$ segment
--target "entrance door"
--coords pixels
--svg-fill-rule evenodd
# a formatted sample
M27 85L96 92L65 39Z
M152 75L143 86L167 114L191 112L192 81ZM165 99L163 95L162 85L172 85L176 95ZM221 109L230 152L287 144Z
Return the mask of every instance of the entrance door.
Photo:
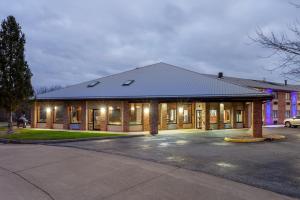
M98 109L93 109L93 130L100 130L100 110Z
M196 110L196 127L197 129L201 129L202 127L202 110Z

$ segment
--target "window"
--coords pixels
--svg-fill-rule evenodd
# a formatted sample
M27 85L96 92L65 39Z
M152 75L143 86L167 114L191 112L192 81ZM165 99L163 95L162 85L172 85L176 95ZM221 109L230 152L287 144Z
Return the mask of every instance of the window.
M40 107L39 105L38 114L37 118L39 123L46 123L47 115L47 107L43 105L41 105Z
M121 125L122 123L121 118L122 120L121 111L121 107L119 106L115 105L113 106L109 106L108 109L108 124L113 125Z
M138 125L142 124L142 117L143 111L142 104L140 103L131 103L130 106L130 122L128 122L132 125Z
M56 106L54 107L53 118L53 122L59 124L63 124L64 118L64 107L62 106Z
M79 106L71 106L70 109L70 121L71 125L73 123L81 123L81 107Z
M274 98L274 99L278 99L278 93L276 92L272 92L272 94Z
M213 123L217 123L217 110L210 110L210 123L215 124Z
M278 102L276 101L273 102L274 105L278 105Z
M300 115L300 111L298 109L297 114L299 117Z
M177 108L176 104L168 104L167 106L167 110L168 116L167 114L168 123L171 124L176 124L177 122Z
M122 85L123 86L127 86L131 85L134 81L135 80L129 80L125 81Z
M241 110L237 110L236 113L236 122L239 123L243 122L243 111Z
M287 110L285 113L285 117L288 118L290 117L290 110Z
M272 114L273 112L273 118L278 118L278 111L277 110L273 110Z
M290 93L285 93L285 100L290 100Z
M287 102L286 105L290 105L290 102Z
M224 123L230 123L231 121L231 114L230 109L225 109L224 112Z
M183 107L183 123L192 123L191 121L192 105L190 104L184 104Z
M300 92L298 92L298 101L300 101Z

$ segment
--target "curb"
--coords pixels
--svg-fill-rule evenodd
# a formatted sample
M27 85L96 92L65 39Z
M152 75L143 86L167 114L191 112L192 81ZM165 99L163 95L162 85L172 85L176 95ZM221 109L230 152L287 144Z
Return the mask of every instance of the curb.
M272 141L278 141L286 139L286 136L282 135L268 135L261 138L249 137L226 137L225 136L224 141L228 142L239 143L253 143L257 142Z
M21 140L7 139L3 139L5 138L0 139L0 143L9 144L52 144L61 143L74 142L87 141L100 140L113 139L128 138L139 137L146 136L141 134L142 135L134 135L120 136L116 136L98 137L89 138L71 139L53 140Z

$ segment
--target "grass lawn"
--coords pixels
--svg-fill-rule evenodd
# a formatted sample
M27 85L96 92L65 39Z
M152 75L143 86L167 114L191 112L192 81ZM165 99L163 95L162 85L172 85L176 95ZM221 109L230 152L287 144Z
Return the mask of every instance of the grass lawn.
M10 139L23 140L51 140L70 139L91 138L95 137L124 136L127 134L106 133L96 132L90 132L70 131L61 131L43 130L23 129L18 129L20 130L16 130L15 129L16 133L10 134L4 134L0 136L0 138Z

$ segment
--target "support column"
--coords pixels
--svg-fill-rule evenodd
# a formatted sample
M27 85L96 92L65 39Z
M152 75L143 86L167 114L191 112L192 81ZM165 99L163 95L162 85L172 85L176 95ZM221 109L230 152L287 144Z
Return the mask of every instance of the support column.
M70 120L69 113L69 105L65 103L64 106L64 110L63 125L63 129L69 129Z
M243 127L246 128L250 128L248 126L249 122L248 118L249 108L249 104L248 103L244 103L244 108L243 123Z
M150 103L150 114L149 112L150 116L149 118L150 128L150 133L151 135L155 135L158 134L158 101L156 100L151 100Z
M207 130L211 129L210 128L210 103L204 103L203 106L204 104L203 108L204 106L203 110L204 114L204 125L202 129Z
M161 106L161 123L160 121L161 125L161 129L163 130L167 130L167 103L162 103Z
M150 121L149 116L149 109L150 111L149 105L148 103L144 103L143 106L143 129L144 131L148 131L150 130L149 119Z
M177 111L178 123L178 127L176 128L181 129L183 128L183 104L179 103L177 103Z
M285 117L286 107L285 92L278 92L278 124L283 124Z
M36 128L37 118L37 103L35 102L33 102L33 104L31 108L31 128Z
M81 124L80 129L83 130L88 130L88 115L87 115L88 113L87 108L88 110L87 101L83 101L81 105L82 116L81 117Z
M100 108L100 130L103 131L107 131L107 107L106 103L103 103Z
M123 104L123 132L129 132L129 108L130 110L129 105L128 101L124 101Z
M262 124L263 126L262 119L262 101L253 101L252 105L253 105L252 123L253 133L253 137L262 137Z

